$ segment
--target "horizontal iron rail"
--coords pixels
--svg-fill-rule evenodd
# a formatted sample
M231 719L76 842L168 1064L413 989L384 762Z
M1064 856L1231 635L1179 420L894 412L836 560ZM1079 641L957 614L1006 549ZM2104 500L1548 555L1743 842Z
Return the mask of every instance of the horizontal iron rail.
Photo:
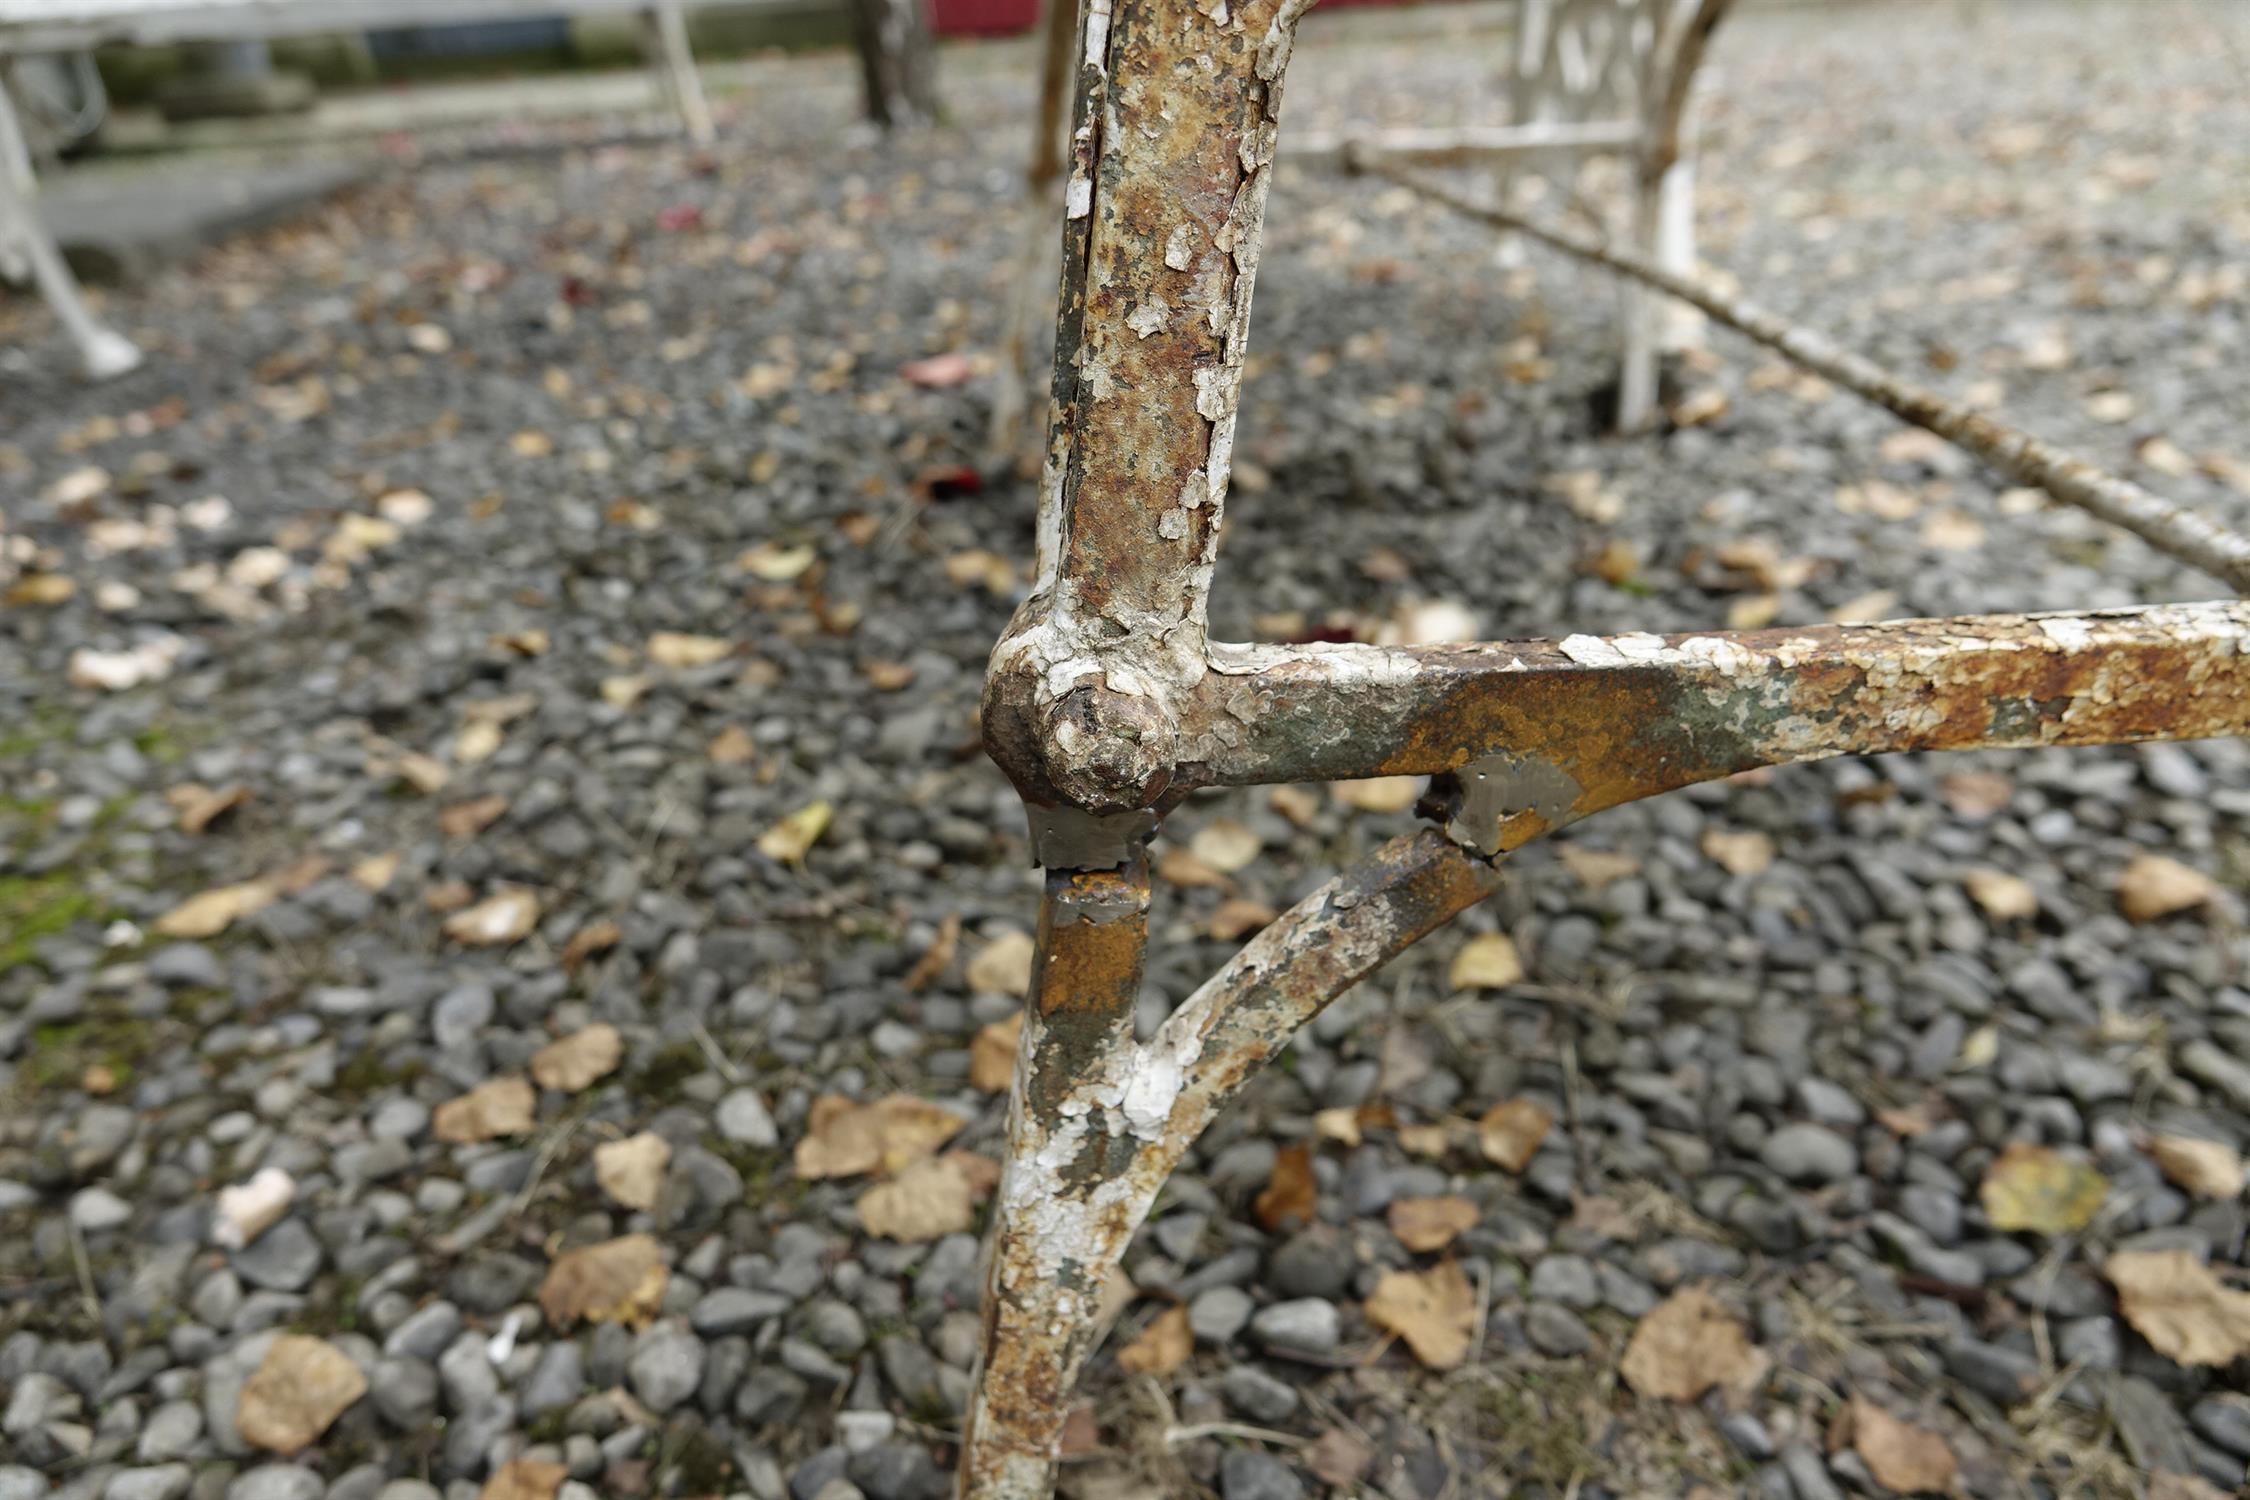
M1509 783L1501 848L1606 807L1751 768L1845 754L2094 744L2207 737L2250 732L2250 602L2228 601L2094 612L1986 616L1679 635L1572 636L1564 640L1426 647L1217 645L1183 716L1180 783L1210 786L1443 773L1478 764Z
M1893 413L1904 421L1937 434L2016 479L2137 535L2156 549L2221 579L2237 592L2250 592L2250 538L2022 431L1955 404L1927 388L1904 381L1863 356L1713 284L1708 278L1671 272L1600 240L1474 199L1376 157L1348 160L1346 165L1391 180L1464 215L1522 234L1690 303L1718 321Z

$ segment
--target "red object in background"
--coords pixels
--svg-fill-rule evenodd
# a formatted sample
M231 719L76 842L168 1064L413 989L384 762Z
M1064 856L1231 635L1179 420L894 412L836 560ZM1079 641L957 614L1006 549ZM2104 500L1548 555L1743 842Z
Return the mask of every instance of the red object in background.
M1041 10L1040 0L932 0L933 26L939 36L1003 35L1023 33L1037 25Z

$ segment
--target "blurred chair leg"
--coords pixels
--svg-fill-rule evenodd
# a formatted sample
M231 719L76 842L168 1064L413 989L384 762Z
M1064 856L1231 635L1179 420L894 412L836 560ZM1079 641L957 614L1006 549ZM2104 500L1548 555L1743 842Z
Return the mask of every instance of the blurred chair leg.
M78 350L87 375L98 380L126 373L141 364L142 352L127 338L101 324L87 307L77 283L38 211L37 185L31 169L28 147L4 80L0 78L0 246L13 245L28 263L31 277Z

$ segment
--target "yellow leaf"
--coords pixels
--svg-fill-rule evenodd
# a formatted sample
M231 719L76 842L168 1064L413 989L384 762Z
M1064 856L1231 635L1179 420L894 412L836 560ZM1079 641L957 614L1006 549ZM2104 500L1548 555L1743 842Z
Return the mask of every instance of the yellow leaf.
M962 1151L908 1163L895 1178L870 1188L859 1197L855 1206L862 1228L871 1236L919 1244L969 1230L975 1223L975 1204L988 1194L997 1181L999 1168L988 1159Z
M477 719L465 724L455 739L454 758L463 765L477 765L488 759L497 752L503 742L505 731L500 725L489 720Z
M1362 1143L1363 1135L1358 1108L1352 1107L1334 1107L1317 1111L1313 1118L1316 1137L1322 1140L1336 1142L1347 1147L1355 1147Z
M1879 1483L1897 1494L1941 1493L1951 1491L1958 1471L1957 1459L1943 1437L1935 1432L1901 1421L1873 1402L1855 1394L1847 1411L1852 1445Z
M1409 776L1387 776L1358 780L1339 781L1331 784L1332 794L1337 801L1358 811L1376 813L1396 813L1411 809L1419 799L1422 784L1420 778Z
M615 1070L623 1058L623 1043L617 1028L605 1022L598 1022L546 1045L532 1056L529 1069L541 1088L577 1093Z
M10 586L0 600L12 607L53 607L68 601L77 591L76 582L65 574L30 574Z
M1703 853L1731 874L1746 876L1759 874L1769 869L1775 859L1775 848L1770 836L1758 831L1728 832L1717 829L1707 829L1699 842Z
M594 1148L593 1161L597 1184L620 1206L645 1212L654 1208L673 1152L668 1142L654 1132L643 1132L625 1139L604 1143Z
M1504 989L1522 981L1524 971L1517 948L1510 937L1501 933L1487 933L1471 938L1456 954L1449 969L1448 984L1455 991Z
M211 889L192 897L164 914L154 924L156 932L165 937L188 939L210 938L223 932L233 923L270 905L278 894L271 882L259 880Z
M1023 1013L1019 1011L1004 1020L992 1023L981 1029L972 1041L970 1052L970 1080L973 1086L987 1093L1005 1092L1011 1087L1024 1020Z
M1697 1286L1681 1289L1645 1315L1636 1326L1621 1363L1622 1377L1639 1395L1682 1402L1695 1401L1715 1387L1747 1392L1763 1378L1769 1361L1750 1342L1742 1323L1708 1292Z
M660 1308L669 1277L660 1243L647 1234L633 1234L587 1246L556 1258L537 1296L541 1311L550 1323L562 1329L579 1320L620 1323L637 1326L648 1322Z
M1557 847L1557 854L1563 864L1589 892L1599 892L1611 883L1638 874L1642 866L1637 857L1625 853L1592 849L1566 842Z
M2112 1252L2102 1270L2118 1292L2120 1307L2128 1323L2159 1353L2177 1363L2192 1366L2225 1366L2250 1349L2250 1293L2230 1289L2188 1250Z
M2120 910L2133 922L2146 923L2206 904L2217 892L2217 884L2201 872L2165 856L2144 853L2136 856L2120 876L2118 887Z
M1169 1308L1119 1352L1117 1361L1121 1369L1133 1374L1161 1377L1170 1374L1184 1364L1193 1352L1193 1334L1187 1307L1183 1304Z
M1441 1159L1449 1153L1452 1145L1452 1130L1444 1124L1402 1124L1396 1129L1400 1148L1410 1154L1432 1159Z
M765 582L788 582L802 575L814 562L816 554L811 546L784 547L772 542L763 542L746 549L735 559L738 568Z
M1971 1032L1965 1037L1955 1065L1957 1070L1972 1071L1990 1066L1997 1058L1999 1033L1996 1025L1987 1024Z
M2092 1166L2045 1147L2019 1142L2009 1145L1987 1170L1979 1195L1994 1229L2054 1234L2077 1231L2091 1222L2107 1195L2108 1181Z
M673 632L657 632L648 637L647 653L652 663L669 668L691 668L709 665L724 659L733 652L733 643L728 639Z
M650 685L650 679L644 674L613 674L603 678L599 685L599 693L604 703L621 712L631 711L646 693Z
M432 1117L432 1131L438 1141L455 1144L470 1144L529 1132L535 1125L536 1094L524 1078L511 1076L492 1080L463 1095L438 1106Z
M389 885L403 861L403 856L395 851L365 858L355 863L350 872L350 877L354 883L371 892L380 892Z
M2157 1135L2148 1140L2145 1147L2167 1179L2197 1197L2221 1200L2237 1197L2246 1186L2243 1160L2232 1147L2213 1141L2183 1136Z
M2027 879L1995 870L1978 868L1967 871L1962 878L1963 884L1971 897L1990 919L1997 921L2028 920L2037 914L2039 904L2035 889Z
M970 991L1022 998L1029 990L1035 954L1034 942L1030 934L1017 930L1008 930L984 945L968 962L964 976Z
M1388 1210L1388 1222L1393 1233L1408 1250L1419 1253L1443 1249L1461 1234L1479 1222L1481 1215L1474 1201L1458 1195L1394 1199Z
M759 837L756 842L757 849L769 858L784 864L801 864L829 826L833 816L833 805L824 799L806 805L781 820Z
M798 1177L813 1179L894 1172L930 1154L961 1130L962 1119L924 1100L897 1094L863 1105L830 1094L815 1101L808 1119L808 1134L795 1148L795 1167Z
M1475 1294L1469 1280L1455 1261L1447 1260L1423 1272L1386 1272L1364 1306L1369 1323L1398 1335L1425 1367L1442 1370L1457 1368L1466 1360L1475 1332Z
M1526 1169L1549 1133L1555 1116L1550 1111L1532 1099L1520 1097L1495 1105L1479 1122L1479 1145L1486 1159L1518 1175Z

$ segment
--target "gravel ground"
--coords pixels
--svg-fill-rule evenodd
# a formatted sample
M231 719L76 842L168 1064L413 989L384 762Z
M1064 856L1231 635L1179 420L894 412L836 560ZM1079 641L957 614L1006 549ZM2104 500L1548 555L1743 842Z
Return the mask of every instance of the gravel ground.
M1031 549L1029 486L972 472L1011 259L1026 50L951 53L955 126L886 151L853 126L843 59L778 64L715 158L645 144L424 167L109 299L154 357L124 382L82 389L43 310L0 303L0 588L0 1498L745 1494L901 1500L941 1493L977 1334L974 1230L907 1244L865 1232L867 1178L809 1179L794 1168L818 1096L923 1095L967 1122L953 1145L996 1154L1004 1108L972 1082L972 1037L1013 1012L1009 969L1037 889L1012 793L974 748L977 685ZM1081 1495L1869 1495L1918 1484L1981 1496L2225 1494L2250 1456L2244 1366L2159 1353L2111 1289L2119 1251L2242 1263L2240 1194L2157 1164L2162 1137L2244 1144L2250 1065L2241 892L2250 873L2250 757L2223 744L1852 762L1780 770L1618 811L1520 857L1502 894L1333 1007L1190 1157L1128 1261L1139 1290L1112 1350L1185 1303L1195 1348L1162 1377L1096 1359L1066 1483ZM1551 256L1515 253L1391 190L1286 173L1276 190L1217 627L1223 636L1652 629L2210 597L2217 586L1993 480L1723 335L1675 371L1675 425L1644 439L1601 434L1615 290ZM1885 6L1744 15L1717 46L1707 126L1703 250L1781 308L2211 511L2250 521L2250 44L2214 4ZM1160 1017L1257 920L1408 821L1312 790L1200 798L1169 824L1144 1020ZM1292 86L1293 122L1468 119L1488 110L1492 17L1475 10L1316 19ZM1473 1359L1427 1370L1365 1311L1385 1275L1439 1263L1400 1243L1391 1205L1448 1195L1473 1211L1447 1252L1476 1289ZM1672 1400L1624 1359L1659 1304L1700 1285L1757 1354L1730 1387ZM565 1326L549 1270L567 1252L644 1232L669 1267L612 1320ZM2047 1147L2075 1228L2012 1230L1993 1193L2007 1147ZM294 1182L283 1218L231 1251L218 1195L269 1168ZM1520 1172L1487 1161L1470 1123L1515 1100L1555 1117ZM2127 921L2119 883L2144 853L2200 871L2167 917ZM473 1142L451 1100L530 1069L530 1113ZM1454 987L1464 942L1501 934L1525 973L1496 992ZM654 1135L655 1182L619 1198L596 1149ZM1292 1222L1257 1201L1307 1145L1318 1198ZM539 1049L603 1024L622 1048L573 1075ZM800 860L772 832L823 805L831 819Z

